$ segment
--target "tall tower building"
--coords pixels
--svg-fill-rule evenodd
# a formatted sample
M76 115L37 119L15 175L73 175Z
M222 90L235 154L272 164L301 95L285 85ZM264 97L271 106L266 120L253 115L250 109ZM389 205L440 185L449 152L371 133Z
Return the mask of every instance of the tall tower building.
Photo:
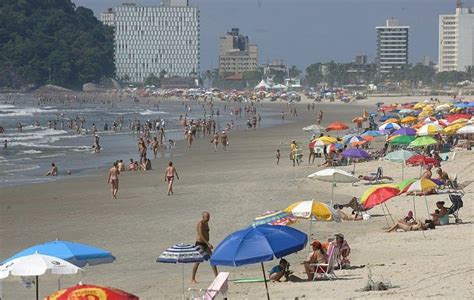
M114 13L112 8L107 8L109 9L105 12L102 12L100 16L101 20L101 21L104 25L111 26L115 26L115 13Z
M189 6L188 0L163 0L160 6L139 6L133 3L124 4L115 8L115 61L117 77L121 79L126 78L135 83L143 83L144 79L151 74L157 76L164 71L170 76L188 77L199 73L199 48L200 44L199 13L198 8Z
M239 28L233 28L227 34L220 37L219 50L219 74L232 73L241 73L247 71L256 71L258 62L258 50L256 45L249 45L249 37L239 34Z
M457 2L456 13L453 15L439 15L439 46L438 69L439 72L448 71L466 71L466 68L470 66L474 66L474 9L463 8L460 0Z
M406 67L408 63L409 37L409 26L400 26L398 20L393 18L386 20L386 26L376 26L377 38L377 54L376 61L378 73L382 75L391 72L392 70Z

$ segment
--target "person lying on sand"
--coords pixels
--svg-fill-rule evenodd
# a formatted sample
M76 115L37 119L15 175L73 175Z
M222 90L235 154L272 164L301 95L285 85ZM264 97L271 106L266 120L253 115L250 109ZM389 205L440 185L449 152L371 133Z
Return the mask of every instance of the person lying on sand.
M419 220L414 223L410 225L400 221L393 225L387 232L391 232L398 231L399 229L405 232L408 231L423 231L429 229L435 229L435 225L434 222L430 222L426 223L420 220Z
M361 220L363 219L362 216L357 213L356 212L354 209L349 217L342 209L345 207L342 205L334 205L334 207L338 215L342 220L347 221L352 221Z
M377 178L377 176L361 175L357 177L359 178L357 179L362 180L368 181L370 182L376 180L382 180L387 179L385 180L393 181L393 178L388 176L381 176Z

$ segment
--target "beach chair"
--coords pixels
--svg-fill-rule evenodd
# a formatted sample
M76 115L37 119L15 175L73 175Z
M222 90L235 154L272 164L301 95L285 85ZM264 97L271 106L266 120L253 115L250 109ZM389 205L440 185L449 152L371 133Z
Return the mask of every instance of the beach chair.
M328 252L328 263L322 263L310 264L310 266L315 268L313 279L313 281L317 280L322 278L330 280L337 278L337 277L334 272L334 267L336 263L336 258L338 254L338 248L334 246L330 245Z
M455 223L462 223L462 221L458 216L460 208L464 207L463 206L462 194L449 194L449 198L452 204L450 208L448 210L449 215L453 215L455 219Z
M215 299L220 293L223 297L223 299L227 299L226 295L228 288L228 282L229 272L220 272L218 275L207 289L198 289L190 288L187 290L193 292L189 300L210 300ZM197 297L193 294L196 291L203 293L202 296Z

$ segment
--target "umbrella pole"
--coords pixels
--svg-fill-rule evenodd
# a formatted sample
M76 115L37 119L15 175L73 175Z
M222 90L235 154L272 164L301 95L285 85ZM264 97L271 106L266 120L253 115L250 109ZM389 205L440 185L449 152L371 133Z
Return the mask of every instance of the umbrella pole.
M183 300L185 299L185 295L184 280L184 265L182 262L181 266L182 264L182 298Z
M427 199L426 195L424 195L426 207L427 208L428 218L430 218L430 214L428 205L427 200Z
M415 197L413 194L413 207L414 211L415 221L417 219L416 210L415 201Z
M331 193L331 207L333 206L334 192L335 178L335 174L333 174L332 188Z
M353 175L355 175L355 166L356 162L354 158L353 163Z
M402 164L402 182L404 179L404 169L405 161L403 161Z
M387 211L393 223L394 224L395 224L394 220L392 216L386 203L387 202L382 203L384 204Z
M270 300L269 290L268 289L268 285L266 280L266 276L264 266L262 261L261 264L263 275L263 277L265 285L267 297L267 300Z
M39 300L39 276L36 276L36 283L35 281L36 289L36 300Z
M388 228L389 227L391 226L389 224L388 221L383 205L382 204L381 207L383 211L384 217Z

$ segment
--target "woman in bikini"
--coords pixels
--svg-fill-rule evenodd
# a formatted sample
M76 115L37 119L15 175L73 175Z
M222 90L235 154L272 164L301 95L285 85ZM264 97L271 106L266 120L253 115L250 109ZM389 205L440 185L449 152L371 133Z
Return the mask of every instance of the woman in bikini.
M175 167L174 167L172 162L170 161L165 171L165 182L168 182L168 197L170 194L174 194L173 189L173 185L175 175L178 180L179 178L179 177Z
M119 181L118 176L120 172L118 168L118 166L117 162L114 162L113 166L109 171L108 182L111 186L111 190L112 196L113 199L117 199L117 194L119 185Z

